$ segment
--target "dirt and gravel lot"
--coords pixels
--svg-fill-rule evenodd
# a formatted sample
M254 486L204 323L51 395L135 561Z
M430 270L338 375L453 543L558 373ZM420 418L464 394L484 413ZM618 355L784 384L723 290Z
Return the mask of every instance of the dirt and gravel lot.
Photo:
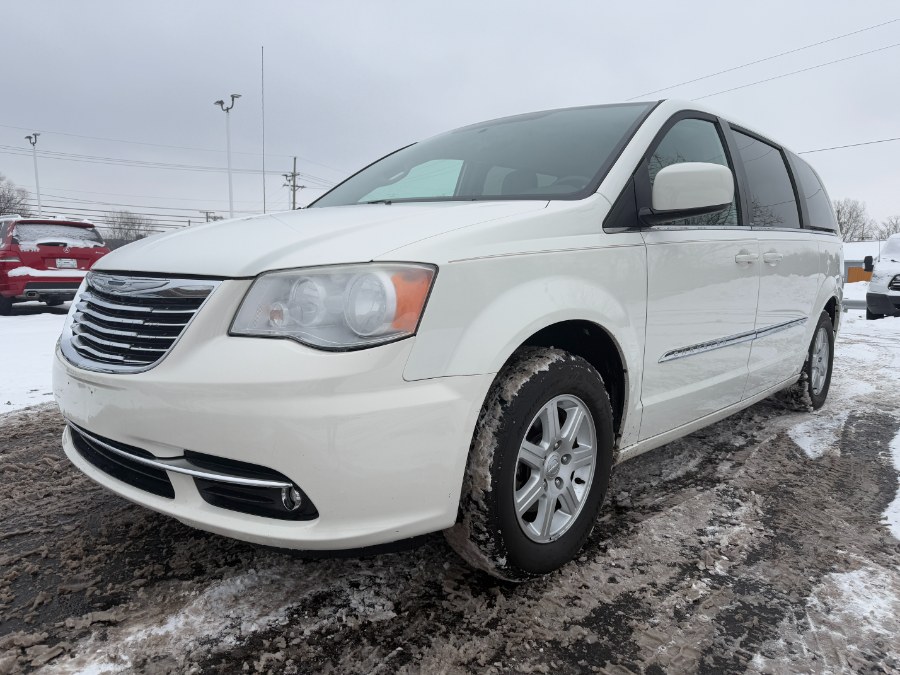
M360 673L415 672L558 673L603 672L900 672L900 434L900 319L873 328L852 317L839 341L831 399L818 414L791 412L777 399L766 400L738 415L619 467L595 532L579 559L546 578L520 586L504 585L466 567L436 534L408 552L342 559L308 559L203 533L124 501L92 483L69 465L58 445L62 422L52 403L0 416L0 672L317 672Z

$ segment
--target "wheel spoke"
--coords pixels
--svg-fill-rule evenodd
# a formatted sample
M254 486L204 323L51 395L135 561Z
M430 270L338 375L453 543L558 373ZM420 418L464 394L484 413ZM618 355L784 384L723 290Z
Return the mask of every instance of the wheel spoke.
M538 474L533 474L527 483L519 490L515 493L516 511L520 517L531 508L531 507L544 493L543 481Z
M586 418L585 411L579 406L574 406L567 411L567 416L564 424L560 432L561 438L571 447L574 443L581 428Z
M579 501L574 489L574 485L568 481L559 496L560 501L564 511L570 515L574 515L578 509Z
M549 446L559 439L560 433L559 418L556 401L551 401L541 410L540 415L543 431L543 442Z
M556 506L556 500L548 497L541 502L535 524L539 524L539 529L540 535L544 540L549 536L555 510Z
M592 446L586 445L581 445L577 448L573 449L570 455L570 461L566 466L566 470L573 472L581 468L592 464L594 456L594 450Z
M519 451L518 459L525 464L533 469L540 471L543 467L546 454L546 450L540 446L528 441L523 441Z

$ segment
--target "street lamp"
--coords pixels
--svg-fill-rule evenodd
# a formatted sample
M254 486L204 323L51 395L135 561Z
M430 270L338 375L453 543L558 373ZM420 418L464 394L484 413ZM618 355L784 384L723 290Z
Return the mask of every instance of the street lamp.
M25 137L32 146L33 152L34 172L35 176L36 190L38 205L38 215L42 217L42 207L39 183L37 158L36 151L36 145L39 134L38 132L33 132L33 134Z
M230 105L226 106L224 100L219 100L213 103L218 106L226 113L226 139L227 155L228 175L229 197L229 214L230 218L234 218L233 201L233 191L232 176L231 153L230 130L230 111L234 106L236 99L240 98L241 94L230 94Z

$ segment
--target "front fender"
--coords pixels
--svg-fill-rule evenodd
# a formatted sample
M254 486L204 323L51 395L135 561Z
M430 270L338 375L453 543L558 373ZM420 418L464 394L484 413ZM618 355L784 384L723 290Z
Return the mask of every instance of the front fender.
M404 372L404 379L411 380L457 375L477 375L497 372L513 352L533 334L550 325L569 320L590 321L602 327L618 345L624 362L629 372L629 400L639 400L632 388L639 386L646 310L646 259L643 245L621 246L545 252L455 262L442 267Z

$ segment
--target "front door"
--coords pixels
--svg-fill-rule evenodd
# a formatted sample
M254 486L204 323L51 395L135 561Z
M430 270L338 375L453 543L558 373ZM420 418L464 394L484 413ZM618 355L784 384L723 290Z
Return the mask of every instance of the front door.
M640 438L644 440L673 429L739 402L746 384L751 341L754 333L759 287L759 251L756 236L741 224L737 199L727 211L650 228L642 232L647 248L648 287L647 322L641 398L643 409ZM646 180L651 189L656 172L667 165L683 161L712 162L732 167L716 118L701 115L679 120L673 123L636 175L635 181Z

